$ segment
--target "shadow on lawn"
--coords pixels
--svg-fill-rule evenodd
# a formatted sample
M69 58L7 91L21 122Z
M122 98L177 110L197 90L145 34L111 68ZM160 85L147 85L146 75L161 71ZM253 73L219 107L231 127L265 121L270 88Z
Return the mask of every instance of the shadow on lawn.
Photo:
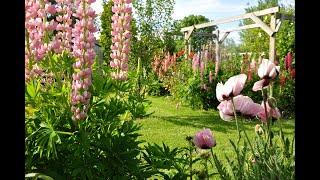
M219 131L225 133L226 133L232 130L236 130L236 126L235 122L228 122L221 120L219 116L212 114L207 114L209 115L193 116L172 116L156 117L156 118L173 123L180 126L186 126L193 127L201 129L207 127L213 130L214 131ZM249 128L245 126L245 130L249 130Z
M203 115L197 116L180 116L182 115L176 116L152 116L158 119L173 123L180 126L186 126L193 127L201 129L207 127L214 131L218 131L224 133L237 130L236 123L235 121L229 122L223 121L220 117L219 115L212 113L204 113ZM253 131L254 129L255 124L256 124L260 123L256 120L253 120L249 122L244 120L240 118L240 120L238 120L239 126L239 128L244 129L247 131ZM292 129L295 127L291 124L285 123L282 123L283 130L284 129ZM241 124L245 125L241 128ZM288 134L285 131L284 134Z

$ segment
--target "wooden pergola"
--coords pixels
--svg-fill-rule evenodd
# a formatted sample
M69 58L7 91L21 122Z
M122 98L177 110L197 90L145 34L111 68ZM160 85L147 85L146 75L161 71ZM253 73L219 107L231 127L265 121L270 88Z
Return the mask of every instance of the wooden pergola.
M221 60L220 57L220 46L226 38L230 33L230 32L237 31L254 28L260 28L269 35L269 59L274 63L276 49L275 42L276 34L280 27L282 20L290 20L294 21L294 16L289 16L285 14L279 13L280 8L277 6L271 8L244 14L227 18L220 19L218 20L186 27L182 28L180 31L184 33L185 45L185 52L190 53L191 49L190 37L194 30L218 25L232 22L245 19L250 19L255 23L251 24L242 26L231 29L220 30L218 29L212 32L212 34L205 33L197 34L205 36L213 36L214 38L216 56L215 77L219 70L219 65ZM271 17L270 25L263 22L259 17L266 15L270 15Z

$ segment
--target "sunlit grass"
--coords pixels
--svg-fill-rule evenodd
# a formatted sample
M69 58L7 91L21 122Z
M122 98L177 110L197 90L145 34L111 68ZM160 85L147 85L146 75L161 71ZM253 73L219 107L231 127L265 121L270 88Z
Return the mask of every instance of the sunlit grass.
M176 103L167 97L149 97L148 99L152 101L152 106L149 110L149 112L155 112L150 117L137 120L138 123L142 125L142 127L139 133L141 134L140 140L145 140L146 142L142 144L142 146L146 143L156 143L160 145L163 142L173 148L176 147L183 147L187 146L186 136L190 135L192 136L198 131L204 128L210 128L213 132L217 142L217 146L213 149L215 154L224 161L224 155L234 157L229 139L233 140L235 143L237 140L238 134L235 122L227 122L222 120L219 116L218 111L212 110L208 111L200 110L193 110L189 107L181 106L177 109ZM260 123L258 119L251 121L244 121L242 118L239 122L240 129L244 129L247 133L250 139L253 139L255 135L254 128L256 124ZM294 120L281 120L283 131L291 140L294 133ZM275 130L279 129L280 122L276 122L273 126Z

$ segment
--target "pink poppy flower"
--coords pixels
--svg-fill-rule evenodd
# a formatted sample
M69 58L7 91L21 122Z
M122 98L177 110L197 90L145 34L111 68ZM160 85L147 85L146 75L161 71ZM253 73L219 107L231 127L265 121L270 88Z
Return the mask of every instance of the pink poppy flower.
M260 65L258 70L258 74L259 76L262 80L256 82L253 87L252 90L255 91L262 90L262 88L266 88L269 84L271 79L273 79L279 74L280 70L280 66L277 66L272 62L267 59L263 59L261 64Z
M235 107L236 112L240 112L241 114L246 116L253 117L263 110L263 109L259 104L255 103L254 102L250 97L241 95L237 95L239 96L234 97L234 101ZM231 121L234 117L234 113L231 100L227 100L229 101L222 101L218 106L219 114L222 119L226 121Z
M197 133L196 134L193 139L193 142L198 148L203 149L209 149L216 146L216 141L213 134L210 129L207 129L207 128Z
M268 102L266 102L267 111L268 117L272 117L277 119L281 117L281 114L278 108L274 107L276 108L271 108ZM263 101L261 104L262 110L257 114L260 119L264 122L267 122L265 110Z
M223 85L221 82L217 84L216 91L216 96L219 101L228 100L232 97L239 95L241 91L244 87L247 77L248 76L244 74L240 74L232 77L228 79L226 83Z

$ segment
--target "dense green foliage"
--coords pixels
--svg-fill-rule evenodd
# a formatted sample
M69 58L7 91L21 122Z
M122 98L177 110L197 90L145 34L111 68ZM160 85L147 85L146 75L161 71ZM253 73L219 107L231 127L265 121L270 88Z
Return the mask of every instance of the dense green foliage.
M179 38L176 42L177 46L177 49L183 49L184 47L184 36L181 31L180 33L181 28L182 28L211 21L209 19L202 15L189 15L180 20L176 20L174 23L174 30L175 34L180 36L180 40ZM200 51L201 45L213 40L212 38L204 36L198 35L192 35L190 39L193 51ZM194 30L193 33L212 33L216 28L216 26L211 26L213 27L210 27L199 29Z
M151 62L154 56L157 52L161 52L165 44L161 37L165 35L165 32L169 32L172 19L171 15L172 15L173 11L174 1L172 0L148 0L144 1L140 0L133 1L133 5L136 10L136 18L135 16L136 21L137 31L138 40L136 44L133 48L133 52L137 52L136 57L141 59L141 66L146 69L147 73L151 71ZM137 63L137 59L133 61Z
M102 12L100 17L101 25L100 43L103 50L103 54L105 62L109 62L111 58L110 59L112 41L111 38L111 29L112 31L111 25L112 21L111 18L113 14L111 10L113 5L113 1L111 0L110 0L107 2L104 1L102 5L103 7L103 12Z

